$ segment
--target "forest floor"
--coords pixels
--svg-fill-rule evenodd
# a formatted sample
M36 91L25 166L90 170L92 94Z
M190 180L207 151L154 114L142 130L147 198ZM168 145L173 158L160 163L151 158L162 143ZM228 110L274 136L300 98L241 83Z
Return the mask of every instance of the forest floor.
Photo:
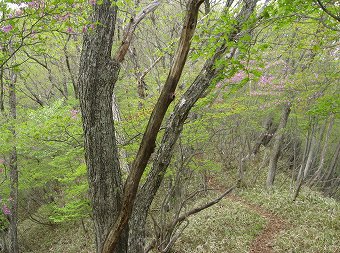
M287 222L281 217L264 208L259 205L251 203L240 197L233 194L227 197L233 201L237 201L250 210L256 213L266 219L267 223L265 227L260 234L255 237L251 243L249 253L272 253L273 251L274 241L277 235L284 230L287 226Z
M278 188L273 193L269 193L262 188L252 185L252 187L238 189L215 205L191 217L188 221L188 225L174 247L174 252L187 253L283 253L291 252L308 253L329 253L340 252L340 203L333 199L327 198L316 192L306 188L302 189L301 194L295 202L291 201L291 191ZM84 225L80 222L66 222L52 227L34 223L29 219L21 222L19 234L23 253L94 253L92 224L90 219L84 219ZM208 194L203 202L213 199L221 192L217 190Z

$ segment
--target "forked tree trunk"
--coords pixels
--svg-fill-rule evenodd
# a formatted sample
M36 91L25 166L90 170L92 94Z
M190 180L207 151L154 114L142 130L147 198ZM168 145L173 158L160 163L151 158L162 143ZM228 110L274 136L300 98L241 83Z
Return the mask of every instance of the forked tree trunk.
M156 138L166 112L170 104L173 100L175 96L175 90L182 73L187 57L190 48L191 40L195 30L197 22L199 8L203 1L204 0L193 0L188 3L188 9L183 26L179 43L174 59L173 63L162 91L152 113L145 131L137 154L132 166L124 187L123 208L120 213L117 221L107 237L103 249L103 253L110 253L117 246L118 238L122 231L129 221L132 211L138 188L139 182L151 155L154 151ZM119 59L120 55L115 56Z
M281 149L282 141L283 143L284 130L287 123L288 119L291 109L291 106L289 102L288 104L284 105L282 112L280 121L276 135L274 138L274 142L270 158L269 165L269 169L267 179L267 188L272 188L275 178L277 168L277 164L279 159Z
M129 222L130 233L129 238L129 253L135 253L144 252L145 242L145 227L147 215L151 204L161 184L171 159L177 139L182 131L183 126L189 112L199 98L201 98L214 79L218 76L220 69L217 69L215 63L223 57L227 51L231 50L229 59L233 57L235 50L228 48L224 43L216 51L213 57L207 60L201 71L192 84L178 102L166 125L166 128L151 171L148 175L146 181L139 191L136 200L131 218ZM247 21L249 17L253 12L256 5L257 0L246 0L245 4L237 18L238 24L234 25L240 29L242 23ZM237 32L229 34L229 40L237 40Z

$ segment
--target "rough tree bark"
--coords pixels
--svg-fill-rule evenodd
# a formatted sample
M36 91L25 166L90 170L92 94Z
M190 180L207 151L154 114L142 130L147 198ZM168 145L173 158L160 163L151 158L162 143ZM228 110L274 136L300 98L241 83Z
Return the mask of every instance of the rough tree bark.
M93 217L96 234L96 248L97 252L102 252L103 244L111 226L115 221L121 207L122 183L118 158L118 152L116 144L112 110L112 97L114 85L117 80L120 68L120 63L111 58L111 51L116 20L117 7L108 0L104 0L102 4L95 4L94 11L91 16L92 23L98 24L93 32L86 33L84 36L83 46L81 54L78 85L79 89L79 95L83 124L85 145L85 155L88 173L88 177L93 213ZM126 252L126 245L127 239L123 234L116 252Z
M269 169L267 179L267 188L272 188L275 178L277 168L277 164L280 154L282 142L283 141L284 131L291 109L291 105L292 104L288 103L284 105L282 112L281 117L276 136L274 138L274 142L270 158L269 165Z

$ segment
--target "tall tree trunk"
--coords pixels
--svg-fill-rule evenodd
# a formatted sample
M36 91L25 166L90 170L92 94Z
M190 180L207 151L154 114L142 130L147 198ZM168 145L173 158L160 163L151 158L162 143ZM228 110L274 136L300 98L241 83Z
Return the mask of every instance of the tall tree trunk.
M88 173L88 177L93 213L93 217L96 234L96 250L98 253L102 252L103 245L112 225L115 223L117 216L121 208L122 184L121 172L119 164L112 110L112 101L113 89L118 77L120 68L120 64L111 58L111 52L116 20L117 7L108 0L104 0L103 3L94 6L94 11L91 17L93 23L97 24L94 31L85 34L81 55L79 73L79 95L83 124L85 144L85 155ZM120 253L126 252L126 246L127 238L123 233L115 252Z
M145 242L145 226L149 208L161 184L174 151L175 144L182 130L185 121L190 110L196 102L204 93L210 85L213 80L215 80L220 72L220 69L216 69L215 63L224 55L227 50L230 50L229 59L233 57L236 50L227 48L224 42L216 51L213 57L207 60L201 71L192 84L178 102L166 125L166 128L151 171L148 175L146 181L139 191L136 200L131 218L129 222L130 233L129 238L129 253L135 253L144 252ZM239 23L234 26L238 28L235 33L229 34L229 40L237 40L238 29L240 29L242 23L246 21L254 10L257 0L246 0L245 4L237 18Z
M134 17L130 19L130 23L126 27L122 43L116 52L114 57L111 55L116 22L117 10L116 0L104 0L96 3L93 7L94 9L90 17L91 23L96 24L94 29L85 33L84 38L80 61L78 82L80 106L82 113L84 136L85 157L87 166L90 195L92 206L94 223L96 234L96 251L99 253L103 252L110 253L114 252L123 253L127 251L127 242L128 230L126 222L120 227L119 233L115 238L115 246L108 250L104 250L106 240L109 234L121 213L122 205L122 194L123 188L113 119L112 104L113 89L118 77L121 65L127 52L135 30L140 21L150 12L154 10L159 5L159 1L152 2Z
M274 183L276 173L278 160L280 155L281 147L283 140L285 126L286 126L291 109L290 107L291 107L290 103L286 103L288 104L285 104L282 111L281 118L278 128L276 136L274 138L274 142L269 163L269 169L267 179L267 188L272 188L272 187Z
M3 81L4 75L4 70L2 66L0 69L0 112L4 112L4 79Z
M18 178L17 155L17 151L15 142L16 134L15 121L17 117L16 102L16 85L17 75L12 71L10 72L9 93L9 100L10 116L13 122L10 129L12 133L14 142L10 156L9 164L10 172L10 209L11 213L9 217L10 224L9 231L10 242L9 249L10 253L18 253L19 249L17 229L18 217Z

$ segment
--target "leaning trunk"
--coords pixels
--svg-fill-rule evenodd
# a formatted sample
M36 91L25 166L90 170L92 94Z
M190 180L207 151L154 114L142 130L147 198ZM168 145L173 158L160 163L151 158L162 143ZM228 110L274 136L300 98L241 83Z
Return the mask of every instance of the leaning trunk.
M274 142L269 163L269 169L267 179L267 187L270 188L273 186L275 178L277 167L278 160L280 155L281 147L283 141L284 131L291 109L290 108L290 103L289 103L284 106L284 107L282 111L281 119L278 127L277 134L274 139Z

